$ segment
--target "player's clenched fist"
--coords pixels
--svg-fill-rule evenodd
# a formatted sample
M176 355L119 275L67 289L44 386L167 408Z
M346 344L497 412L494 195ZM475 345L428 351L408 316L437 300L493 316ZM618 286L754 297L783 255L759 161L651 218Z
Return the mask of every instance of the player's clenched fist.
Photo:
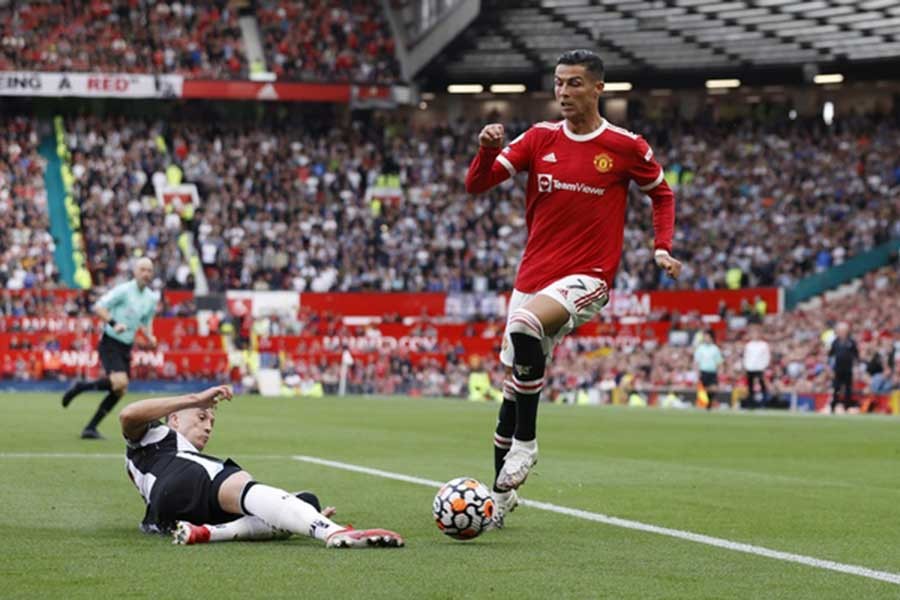
M493 123L485 126L481 131L479 135L479 142L482 147L499 148L503 146L504 138L504 128L502 124Z

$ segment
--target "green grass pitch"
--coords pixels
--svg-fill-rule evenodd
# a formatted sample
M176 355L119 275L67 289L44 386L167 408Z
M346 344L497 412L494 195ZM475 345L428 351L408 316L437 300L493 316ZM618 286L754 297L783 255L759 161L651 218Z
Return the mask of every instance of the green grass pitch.
M80 441L77 436L100 396L83 394L65 411L54 394L2 394L0 404L0 598L473 598L796 599L899 598L900 585L622 528L523 506L511 516L507 528L462 544L440 534L431 519L431 501L436 489L292 460L288 457L302 454L440 481L466 474L490 482L496 406L448 400L350 398L294 399L238 398L221 408L208 454L233 457L259 480L292 490L310 489L338 509L337 521L395 529L407 537L406 549L334 551L306 538L277 542L175 547L165 538L138 533L143 503L124 472L123 445L112 416L101 425L105 441ZM521 493L526 498L892 573L900 573L900 420L888 417L838 417L690 412L544 405L539 414L540 462Z

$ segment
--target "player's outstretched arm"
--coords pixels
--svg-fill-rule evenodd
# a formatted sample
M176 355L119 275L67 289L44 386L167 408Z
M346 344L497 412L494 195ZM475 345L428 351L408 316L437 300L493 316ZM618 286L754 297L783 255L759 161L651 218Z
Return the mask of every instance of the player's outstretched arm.
M123 434L128 440L137 441L145 434L149 425L176 411L188 408L213 408L222 400L231 400L233 393L229 385L219 385L207 389L202 392L180 396L146 399L131 404L124 408L119 416L120 423Z
M479 150L469 167L465 183L467 192L473 194L485 192L511 176L509 171L500 161L496 160L498 155L503 147L505 138L505 132L503 124L493 123L485 126L479 134Z

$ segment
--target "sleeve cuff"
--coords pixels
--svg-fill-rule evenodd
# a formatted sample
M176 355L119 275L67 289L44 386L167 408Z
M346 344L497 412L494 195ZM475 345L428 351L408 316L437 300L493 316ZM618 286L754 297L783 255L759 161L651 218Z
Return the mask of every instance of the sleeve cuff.
M516 175L516 170L512 164L505 156L501 155L497 155L496 161L503 165L509 173L511 177Z
M655 180L647 184L639 186L639 189L644 192L647 192L658 186L664 179L664 173L661 168L659 173Z

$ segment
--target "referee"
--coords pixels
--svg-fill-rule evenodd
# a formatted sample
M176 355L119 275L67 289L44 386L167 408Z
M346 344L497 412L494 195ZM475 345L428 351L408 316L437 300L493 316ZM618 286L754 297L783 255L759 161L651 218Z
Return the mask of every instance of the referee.
M156 340L152 333L152 322L159 295L148 287L154 276L154 265L150 258L143 257L135 263L132 280L120 284L112 288L98 300L94 307L94 313L104 321L103 333L98 346L98 354L107 376L91 381L78 380L67 390L62 399L63 408L67 407L77 395L85 391L107 391L94 415L81 433L81 439L103 439L96 427L127 391L133 342L138 328L142 328L151 345L156 346Z

